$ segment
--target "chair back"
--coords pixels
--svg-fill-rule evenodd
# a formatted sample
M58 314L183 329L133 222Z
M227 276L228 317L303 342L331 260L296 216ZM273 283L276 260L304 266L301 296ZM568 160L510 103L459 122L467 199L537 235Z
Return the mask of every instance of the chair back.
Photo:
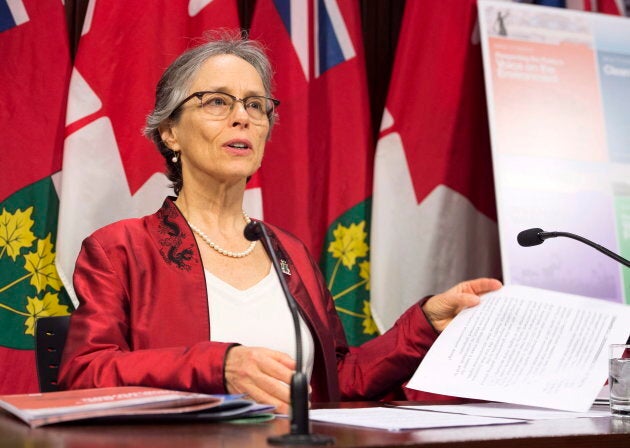
M68 330L70 319L70 315L64 316L55 316L41 317L36 320L35 335L36 366L39 386L41 392L49 392L59 390L58 379L59 368Z

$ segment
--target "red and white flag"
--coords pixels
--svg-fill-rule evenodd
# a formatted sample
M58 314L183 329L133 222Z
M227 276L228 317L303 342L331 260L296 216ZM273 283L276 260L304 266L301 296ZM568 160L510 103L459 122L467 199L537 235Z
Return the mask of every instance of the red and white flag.
M476 0L445 0L437 2L406 2L383 121L375 155L372 225L372 305L374 317L381 331L388 329L404 310L426 295L438 293L469 277L500 275L499 249L490 147L483 78L481 49L478 36Z
M273 131L258 178L261 187L265 219L297 235L307 246L316 259L321 255L321 264L346 331L350 344L356 345L377 334L370 314L369 297L369 197L371 193L372 150L370 131L369 100L363 50L359 5L356 0L257 0L250 36L259 40L267 47L275 72L275 95L282 102L278 109L279 119Z
M142 135L145 118L153 108L155 87L164 69L184 50L197 44L206 31L218 28L239 28L237 0L197 0L181 1L159 0L129 0L117 2L93 0L89 3L71 81L66 126L59 226L57 267L70 292L71 277L82 240L96 229L120 219L148 214L158 209L166 195L170 193L163 159L151 142Z
M53 179L60 169L63 144L63 127L71 65L64 6L60 0L0 0L0 84L2 91L0 102L0 129L2 137L0 160L3 171L0 183L0 394L38 392L35 363L34 342L35 322L38 317L69 314L72 308L55 269L55 244L57 224L58 200Z

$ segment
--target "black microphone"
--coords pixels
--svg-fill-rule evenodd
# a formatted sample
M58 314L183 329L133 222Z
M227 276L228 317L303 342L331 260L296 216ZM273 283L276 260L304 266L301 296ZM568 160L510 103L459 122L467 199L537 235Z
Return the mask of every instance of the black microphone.
M290 292L282 271L276 254L272 246L270 238L265 225L261 222L252 220L245 226L244 237L250 241L260 240L271 260L273 266L279 279L292 316L295 330L296 348L296 370L291 379L290 393L291 401L290 432L284 435L268 437L267 442L276 445L326 445L334 443L334 438L324 435L310 433L308 401L308 379L303 370L302 353L302 340L297 302Z
M627 267L630 267L630 261L618 255L604 247L578 235L566 232L560 232L556 231L550 232L546 232L539 228L532 228L520 232L517 237L517 241L521 246L528 247L541 244L548 238L561 237L566 237L577 240L594 248L604 254L612 258Z

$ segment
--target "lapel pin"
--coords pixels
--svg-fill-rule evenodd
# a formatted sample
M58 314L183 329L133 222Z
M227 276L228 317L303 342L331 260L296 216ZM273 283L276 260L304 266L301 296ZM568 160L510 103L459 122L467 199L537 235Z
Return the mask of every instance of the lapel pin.
M286 260L282 259L280 261L280 265L282 272L288 275L291 275L291 272L287 263Z

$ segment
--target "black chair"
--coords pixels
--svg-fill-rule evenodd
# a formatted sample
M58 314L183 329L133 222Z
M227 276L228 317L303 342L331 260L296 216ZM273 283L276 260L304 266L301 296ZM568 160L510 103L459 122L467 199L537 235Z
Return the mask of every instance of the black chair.
M60 390L57 382L59 367L65 343L70 320L70 315L64 316L55 316L41 317L36 320L35 333L35 345L36 363L39 386L41 392L50 392Z

